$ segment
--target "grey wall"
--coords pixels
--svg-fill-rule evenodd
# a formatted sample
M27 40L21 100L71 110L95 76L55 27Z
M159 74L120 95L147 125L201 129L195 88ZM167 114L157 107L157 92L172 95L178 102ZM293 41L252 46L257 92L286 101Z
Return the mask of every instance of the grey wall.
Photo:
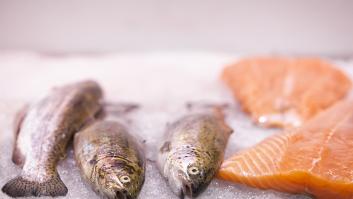
M219 51L249 53L270 53L274 52L304 54L313 54L347 56L353 55L353 1L347 0L270 0L264 1L246 0L220 0L216 1L202 0L149 0L59 0L0 0L0 49L31 50L57 52L95 52L118 51L177 51L181 50L194 51Z

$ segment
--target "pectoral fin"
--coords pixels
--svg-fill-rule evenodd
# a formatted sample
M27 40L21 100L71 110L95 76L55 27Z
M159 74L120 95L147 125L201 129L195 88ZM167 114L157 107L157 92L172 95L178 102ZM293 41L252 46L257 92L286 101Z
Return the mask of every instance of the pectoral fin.
M170 150L170 143L171 145L170 141L166 141L166 143L165 141L163 145L160 149L161 154L162 153L169 152Z
M20 134L22 124L24 119L25 119L29 106L30 105L26 104L18 111L15 117L13 129L14 135L14 140L15 142L13 151L12 160L16 165L20 165L21 166L24 164L25 158L24 154L21 152L17 145L17 140L19 132Z

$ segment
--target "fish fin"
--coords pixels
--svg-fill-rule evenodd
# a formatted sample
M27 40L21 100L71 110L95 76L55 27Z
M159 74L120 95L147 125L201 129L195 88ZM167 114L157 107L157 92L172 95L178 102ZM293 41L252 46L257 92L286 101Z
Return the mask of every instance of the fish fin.
M215 115L217 119L218 118L220 124L224 131L224 133L228 136L233 133L233 129L226 123L225 118L224 109L228 107L228 105L223 106L221 105L215 105L212 110L214 115Z
M150 159L151 158L146 158L147 161L154 164L156 163L156 160Z
M188 110L199 109L201 108L202 109L210 110L220 122L221 127L223 128L226 135L229 135L233 133L233 129L225 122L225 117L224 110L228 108L229 106L229 104L225 103L194 103L190 102L186 104L186 108L187 106Z
M94 115L88 118L76 132L74 136L75 136L79 133L76 133L82 131L90 126L94 123L99 120L103 120L106 116L107 115L105 109L101 106ZM75 139L71 139L72 142ZM72 143L69 144L69 145L70 146Z
M21 152L18 147L15 146L13 151L12 158L13 163L19 166L23 167L25 161L25 157Z
M96 120L100 120L105 118L107 114L106 115L106 111L104 107L102 105L99 110L98 110L94 116L95 121Z
M110 114L108 115L120 116L120 115L128 113L139 108L140 106L139 104L135 103L112 103L106 102L103 104L104 110L103 109L104 115Z
M169 152L170 150L170 146L171 142L169 141L168 141L164 142L164 143L160 149L161 154L162 153Z
M229 135L233 133L234 131L229 125L224 122L223 123L222 125L227 135L228 134Z
M233 133L233 129L226 123L225 119L225 115L222 107L215 106L213 111L216 116L218 119L219 123L223 129L225 134L228 136Z
M219 109L223 110L229 107L229 104L227 103L216 103L208 102L204 102L200 101L202 102L187 102L185 105L188 110L201 109L210 109L212 110L216 108Z
M223 120L224 120L225 117L224 110L228 108L230 104L226 103L217 103L199 102L189 102L187 103L186 104L186 108L190 111L195 111L210 112L215 115L218 119Z
M2 187L2 191L8 195L12 197L18 197L41 196L53 196L51 197L60 196L64 196L67 194L68 190L67 188L60 178L59 175L57 175L47 181L39 183L40 182L32 181L21 176L19 176L9 181Z
M226 135L226 136L230 136L234 131L232 127L227 124L223 119L221 122L222 129L223 128Z
M29 106L30 105L26 104L17 112L15 117L13 129L14 137L15 142L12 157L12 161L17 165L23 165L25 160L25 158L23 154L22 154L20 150L17 146L17 141L18 135L21 129L22 123L28 111Z

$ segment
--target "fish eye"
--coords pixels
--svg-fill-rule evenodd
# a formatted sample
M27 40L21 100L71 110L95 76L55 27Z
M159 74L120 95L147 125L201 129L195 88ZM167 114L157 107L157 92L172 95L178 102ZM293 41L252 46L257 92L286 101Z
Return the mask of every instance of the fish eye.
M124 183L129 183L131 181L130 177L125 175L126 176L121 176L120 179L121 182Z
M199 174L199 169L198 168L193 166L193 167L188 168L188 173L192 175L196 175Z

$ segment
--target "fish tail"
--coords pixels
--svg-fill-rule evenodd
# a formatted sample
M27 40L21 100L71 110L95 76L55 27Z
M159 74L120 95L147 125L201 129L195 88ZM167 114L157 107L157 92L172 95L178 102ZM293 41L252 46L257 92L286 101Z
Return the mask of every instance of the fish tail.
M104 102L103 105L102 109L100 110L96 117L100 119L102 119L110 115L113 116L120 116L131 112L141 107L140 106L140 105L136 103L114 103Z
M60 196L64 196L67 194L68 190L67 188L58 175L53 176L52 178L47 181L43 182L38 182L27 179L20 175L20 176L17 177L9 181L2 187L2 191L8 195L12 197L16 197L43 196L53 196L51 197Z
M192 110L211 110L213 114L217 115L215 116L221 119L224 119L225 116L224 111L226 109L229 107L229 104L225 103L221 103L203 102L187 102L186 105L187 109Z

